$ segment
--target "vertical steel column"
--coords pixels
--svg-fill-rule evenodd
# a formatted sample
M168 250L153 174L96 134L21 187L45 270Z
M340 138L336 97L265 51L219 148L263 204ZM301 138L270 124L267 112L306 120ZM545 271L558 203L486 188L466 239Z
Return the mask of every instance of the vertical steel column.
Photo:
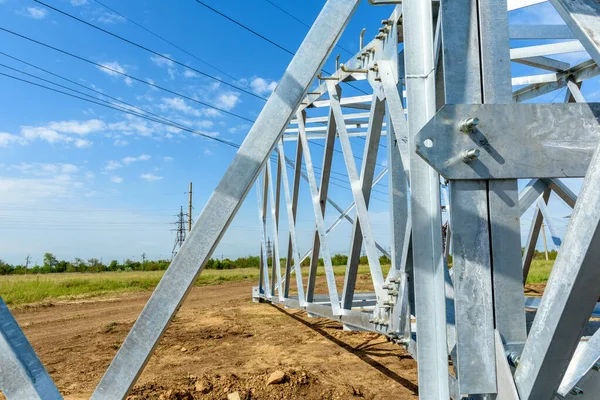
M283 143L281 139L278 147L279 159L281 166L282 177L288 220L289 232L288 255L288 260L286 260L285 287L284 298L289 298L289 285L291 265L291 258L293 258L296 275L298 296L300 307L305 305L304 289L300 264L301 264L297 240L295 225L297 200L298 200L297 184L299 181L299 174L295 176L294 187L295 191L292 200L290 195L288 179L285 164L285 157ZM301 164L301 158L296 158L299 166ZM298 141L299 145L301 149L301 142ZM300 157L302 153L300 151Z
M385 109L384 102L376 96L373 96L370 112L369 121L369 126L366 138L362 165L360 177L360 186L366 207L368 208L378 151ZM363 234L359 218L357 213L354 219L350 250L348 258L341 301L343 309L351 309L353 301L358 269L361 250L363 242Z
M413 138L435 113L436 109L434 70L432 5L430 1L410 1L403 4L404 22L404 46L406 75L410 164L411 209L415 293L415 303L417 319L417 338L419 393L421 400L437 400L449 398L448 365L444 284L444 266L442 250L439 175L423 160L415 154L416 148Z
M283 296L280 264L278 224L278 198L276 201L275 198L272 181L272 175L270 160L268 160L266 164L266 169L268 172L268 184L271 210L273 234L273 244L272 259L273 273L272 281L274 284L276 276L277 282L277 287L278 297L280 301L283 301ZM275 295L275 285L273 285L272 293ZM277 179L279 182L279 175ZM278 168L279 172L280 168Z
M266 193L267 175L267 171L265 167L264 172L264 184L262 188L262 196L261 193L261 189L260 178L258 178L256 187L261 237L261 250L259 287L260 291L265 293L267 297L271 297L273 293L269 278L267 241L266 228L266 220L267 198Z
M299 189L302 161L302 145L300 139L297 142L292 192L291 204L288 204L288 209L291 205L291 215L287 215L290 222L290 229L293 223L295 225L299 193ZM291 270L291 264L293 256L293 248L291 232L290 230L288 244L288 250L286 262L284 298L289 298L289 281ZM279 146L280 159L283 164L285 162L282 142ZM285 166L282 166L282 172L287 175ZM300 273L300 287L302 287L302 278ZM297 270L298 272L300 266L298 264ZM288 198L287 203L291 202ZM305 116L305 112L301 115ZM283 183L287 186L287 183Z
M331 166L337 130L337 123L334 117L331 108L328 115L328 124L323 157L320 184L318 190L318 199L320 206L322 216L324 217L327 203ZM314 297L314 292L318 267L318 263L321 247L321 242L319 232L317 228L315 228L309 271L307 287L307 302L312 302ZM302 142L304 149L305 159L310 158L308 143ZM300 114L297 116L299 132L300 130ZM307 173L310 180L310 173L307 168ZM304 113L302 118L305 119Z
M139 376L162 335L200 272L232 220L296 109L341 35L350 18L359 4L359 0L328 0L257 119L215 191L210 198L179 252L164 275L92 396L93 400L106 399L124 399Z
M321 179L321 188L317 190L316 180L314 174L312 159L304 124L305 116L297 115L299 135L302 143L311 197L315 219L316 227L316 233L318 236L318 247L316 241L313 248L313 259L311 259L311 269L309 273L309 279L307 291L307 302L313 302L314 292L318 262L318 250L315 257L315 247L320 248L323 258L325 272L332 311L333 315L339 315L340 311L340 307L338 294L327 238L324 222L324 207L327 196L327 190L331 163L331 159L327 160L324 159ZM335 135L332 134L331 141L335 141ZM333 143L330 151L333 152ZM316 262L313 270L313 261ZM326 176L325 182L322 176Z
M494 337L494 317L493 313L491 263L488 211L487 181L454 181L449 183L450 201L450 219L453 230L452 237L455 301L456 349L457 376L460 394L496 393L496 371ZM478 12L476 0L457 1L441 0L443 54L446 104L476 104L482 102L482 96ZM456 135L464 134L457 129Z
M600 152L597 150L592 159L563 241L563 245L553 268L542 299L521 356L521 361L515 373L515 379L521 400L549 399L555 394L557 389L580 340L583 330L587 324L598 298L598 282L600 278L600 269L597 264L600 257L600 188Z
M518 181L514 180L490 180L488 188L489 215L491 246L495 325L508 351L520 351L527 337L524 302L525 300L522 281L520 219ZM483 102L487 104L509 104L513 103L512 94L509 31L507 0L479 0L479 21L482 76Z

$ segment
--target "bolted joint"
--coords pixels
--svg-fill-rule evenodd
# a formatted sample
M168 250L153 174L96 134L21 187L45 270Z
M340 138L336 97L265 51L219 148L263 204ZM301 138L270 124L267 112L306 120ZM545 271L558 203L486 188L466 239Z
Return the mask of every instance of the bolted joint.
M381 34L378 34L375 38L379 40L383 40L385 39L385 35L380 33Z
M479 119L475 117L476 118L469 118L465 119L460 123L459 127L461 131L465 133L469 133L473 131L479 123Z
M394 23L395 22L391 19L385 19L381 21L381 24L384 25L393 25Z
M389 289L388 292L389 295L392 296L398 296L398 294L399 294L397 290Z
M578 397L583 396L584 392L583 391L580 387L576 386L574 386L570 391L569 393L570 395Z
M379 65L375 64L373 66L369 68L370 70L374 72L378 72L379 70L378 66Z
M511 352L507 357L509 364L514 367L517 368L520 362L520 357L517 353Z
M462 155L462 160L466 163L468 163L472 161L477 159L480 155L480 150L478 149L470 149L465 151L464 151Z

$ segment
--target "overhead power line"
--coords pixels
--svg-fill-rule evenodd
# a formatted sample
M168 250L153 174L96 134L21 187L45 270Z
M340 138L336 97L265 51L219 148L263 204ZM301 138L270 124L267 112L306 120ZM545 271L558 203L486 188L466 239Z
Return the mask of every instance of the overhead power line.
M276 47L293 56L296 53L288 49L259 33L238 21L217 10L200 0L196 0L196 2L207 8L217 14L247 31L264 40ZM347 82L342 82L364 94L369 94L358 87L354 86ZM328 75L331 75L331 73L323 69L321 70Z
M170 123L166 122L124 109L105 104L92 100L81 97L65 92L46 86L7 74L0 72L0 76L4 76L12 79L33 85L38 87L88 102L119 111L142 118L155 122L174 127L187 132L204 137L210 140L214 140L220 143L225 144L234 148L239 149L241 145L218 138L181 125L176 123ZM351 189L334 182L329 182L329 184L335 186L351 191ZM269 159L276 162L276 158L273 154ZM291 170L292 166L287 165ZM376 199L380 201L385 201L380 199Z
M281 7L272 1L270 0L265 0L265 1L285 14L302 25L310 29L311 25L308 24ZM338 44L335 46L353 56L355 54L341 46L341 45Z
M170 126L213 140L223 143L236 148L241 147L236 144L201 132L175 123L168 123L155 118L149 117L132 111L102 103L103 102L96 101L82 97L43 85L11 75L0 72L0 75L19 81L26 83L48 90L95 104L142 118L155 122Z
M134 76L87 59L69 52L47 44L26 36L2 27L0 27L0 30L45 47L77 59L93 65L97 67L128 78L163 91L188 100L204 106L253 123L255 121L240 115L201 101L191 97L164 87L155 84Z
M238 87L209 74L187 65L177 60L146 47L123 37L98 26L88 22L73 15L43 2L39 0L33 0L36 2L46 7L66 16L84 24L100 31L118 39L141 49L187 69L228 86L234 89L265 101L267 100L265 97Z
M173 47L177 49L191 57L215 70L231 79L236 82L246 87L251 88L251 86L245 83L224 71L220 69L214 65L202 59L162 36L144 26L100 1L98 0L92 0L97 3L103 7L121 17L152 35Z

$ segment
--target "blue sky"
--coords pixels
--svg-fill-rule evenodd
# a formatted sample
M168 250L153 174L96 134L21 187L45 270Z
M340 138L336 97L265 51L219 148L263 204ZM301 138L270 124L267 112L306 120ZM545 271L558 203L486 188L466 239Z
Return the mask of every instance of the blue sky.
M140 259L143 252L148 258L169 257L174 239L172 223L181 205L186 206L188 181L194 182L194 214L198 215L235 153L234 149L214 141L0 76L0 249L0 259L21 264L29 253L39 263L44 252L53 252L60 258ZM192 0L174 2L105 0L101 2L188 51L192 56L164 42L92 0L47 0L48 4L190 66L267 98L292 57L288 53L254 36ZM77 22L31 0L0 0L0 26L101 64L249 119L254 120L265 102ZM241 143L251 123L124 77L0 31L0 51L200 131L236 143ZM296 50L308 29L264 0L205 2L290 50ZM251 192L214 256L233 257L258 254L259 234L255 192ZM372 7L364 0L341 39L340 46L353 52L357 49L360 30L366 26L368 39L374 36L381 23L392 11L392 7ZM375 187L370 212L378 241L388 247L387 178ZM309 247L314 222L307 185L303 182L298 227L301 252ZM562 23L555 13L546 3L511 14L511 23ZM272 1L310 26L325 1L307 0L300 2ZM345 222L338 227L330 245L333 252L347 253L351 227ZM343 177L333 174L340 186L332 186L329 193L344 209L352 200ZM0 63L85 91L1 54ZM554 198L550 207L557 212L557 229L564 232L564 216L571 213ZM598 97L597 80L582 88L585 96ZM335 153L333 170L340 173L345 171L341 154ZM514 76L542 72L515 65ZM325 67L334 71L334 56L339 51L346 60L350 55L339 47ZM318 167L323 148L313 145L313 159ZM353 139L354 153L361 156L364 141ZM541 101L561 101L565 91L554 93ZM585 60L585 54L565 55L572 63ZM344 96L359 95L357 90L344 85ZM2 67L0 72L36 80ZM385 166L385 151L382 147L378 163ZM329 209L326 224L338 217ZM293 157L293 143L287 143L286 152ZM285 226L286 214L282 209L281 225ZM283 245L286 230L282 228L280 239ZM527 213L522 224L528 227Z

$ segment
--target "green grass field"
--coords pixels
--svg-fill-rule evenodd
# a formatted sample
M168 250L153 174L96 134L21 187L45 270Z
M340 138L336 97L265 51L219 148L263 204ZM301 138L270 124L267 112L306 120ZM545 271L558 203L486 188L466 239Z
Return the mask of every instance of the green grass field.
M160 271L147 272L139 271L131 272L75 273L67 273L36 275L12 275L0 276L0 295L8 305L14 306L27 303L31 303L54 299L84 298L114 293L120 293L152 290L158 283L164 272ZM259 276L259 270L254 268L246 269L220 270L204 270L196 281L195 286L220 284L226 282L249 280L258 282ZM539 283L544 282L548 279L553 262L534 260L527 283ZM345 266L335 266L334 271L335 275L342 277L345 273ZM366 274L370 271L368 265L360 265L358 274ZM318 276L324 275L324 269L319 267ZM383 266L384 275L389 270L389 266Z

